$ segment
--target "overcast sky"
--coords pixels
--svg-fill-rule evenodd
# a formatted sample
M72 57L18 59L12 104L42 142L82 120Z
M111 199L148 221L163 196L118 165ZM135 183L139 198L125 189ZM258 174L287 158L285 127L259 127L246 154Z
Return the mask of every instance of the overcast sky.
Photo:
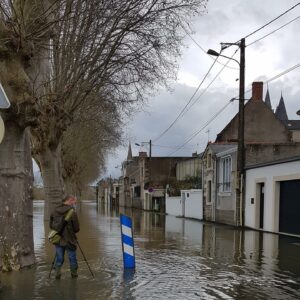
M173 154L177 147L185 142L193 133L199 129L232 98L238 95L238 81L239 75L238 66L234 61L229 64L230 68L226 68L186 114L159 140L155 140L174 120L193 94L214 60L202 51L188 35L183 49L178 76L178 80L172 84L172 93L162 89L155 97L151 98L142 111L136 114L128 121L125 130L125 135L127 142L131 141L133 154L137 155L139 150L148 150L147 145L141 148L133 144L153 140L152 156L191 156L192 152L204 150L208 140L214 141L216 136L237 112L238 105L237 100L229 105L222 113L183 148ZM297 3L299 1L287 0L254 0L250 1L240 0L209 0L206 13L192 21L194 32L193 39L206 50L210 48L220 51L220 42L234 42L263 25ZM273 34L246 48L246 90L250 88L253 81L264 81L295 65L300 62L300 45L299 40L300 18ZM300 67L268 84L273 108L277 106L282 91L288 113L289 119L299 119L295 112L300 109L300 87L299 83ZM256 34L245 40L247 45L300 15L300 5L298 7ZM127 146L118 148L115 153L108 157L106 175L116 177L120 175L120 164L127 156ZM222 68L222 64L216 64L196 96L195 100ZM232 47L222 53L228 56L232 55L236 48ZM220 58L220 62L227 63L226 59ZM239 51L234 57L239 60ZM250 97L252 93L248 93L245 98ZM264 95L267 89L264 85Z

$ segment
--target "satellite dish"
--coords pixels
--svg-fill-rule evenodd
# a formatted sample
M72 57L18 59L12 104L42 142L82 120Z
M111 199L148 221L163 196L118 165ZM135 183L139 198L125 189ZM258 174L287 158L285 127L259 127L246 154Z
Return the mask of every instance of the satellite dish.
M300 110L298 110L297 113L297 115L300 115Z
M0 85L0 109L3 108L1 109L6 109L10 107L10 103L8 98L1 84Z
M1 117L0 115L0 145L4 137L5 129L3 119Z

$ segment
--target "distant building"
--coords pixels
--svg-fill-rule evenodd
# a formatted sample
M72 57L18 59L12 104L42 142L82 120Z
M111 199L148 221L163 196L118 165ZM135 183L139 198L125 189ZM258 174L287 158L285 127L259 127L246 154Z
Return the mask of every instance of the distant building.
M201 158L202 154L193 153L192 157L182 161L179 161L176 165L176 179L179 181L183 181L191 177L201 177L202 167L202 162Z
M139 152L139 156L133 156L132 154L131 145L129 145L127 158L122 165L122 181L119 188L120 190L119 200L120 206L124 206L148 210L153 210L163 212L165 212L165 187L172 182L176 181L176 164L189 158L185 157L148 157L147 152Z

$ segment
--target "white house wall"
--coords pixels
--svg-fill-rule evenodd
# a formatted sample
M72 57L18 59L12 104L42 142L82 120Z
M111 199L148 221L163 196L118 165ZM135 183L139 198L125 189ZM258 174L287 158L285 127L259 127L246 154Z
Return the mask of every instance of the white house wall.
M279 181L300 179L300 161L296 161L292 162L289 162L268 166L246 170L246 175L245 220L245 225L252 228L259 229L259 222L258 218L259 214L259 197L257 194L257 183L264 183L265 188L264 193L264 224L263 228L265 231L278 232L279 228ZM251 203L251 198L255 199L252 205Z

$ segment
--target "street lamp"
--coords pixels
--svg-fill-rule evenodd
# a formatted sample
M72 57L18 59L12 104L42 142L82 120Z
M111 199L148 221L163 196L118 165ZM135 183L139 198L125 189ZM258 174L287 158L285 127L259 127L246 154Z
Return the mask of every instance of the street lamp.
M207 51L207 54L212 55L210 56L222 57L235 61L240 67L240 63L239 61L235 59L224 55L215 51L216 50L210 49Z
M245 78L245 38L243 38L237 43L221 43L222 49L221 51L232 45L239 46L240 50L240 60L239 62L235 59L221 54L211 49L208 50L207 53L214 56L220 56L225 57L238 63L240 72L239 77L239 116L238 125L239 123L238 132L237 169L237 194L236 216L237 224L243 225L244 217L244 206L245 204L243 200L244 196L244 184L242 183L244 179L244 170L245 160L244 141L244 110Z

